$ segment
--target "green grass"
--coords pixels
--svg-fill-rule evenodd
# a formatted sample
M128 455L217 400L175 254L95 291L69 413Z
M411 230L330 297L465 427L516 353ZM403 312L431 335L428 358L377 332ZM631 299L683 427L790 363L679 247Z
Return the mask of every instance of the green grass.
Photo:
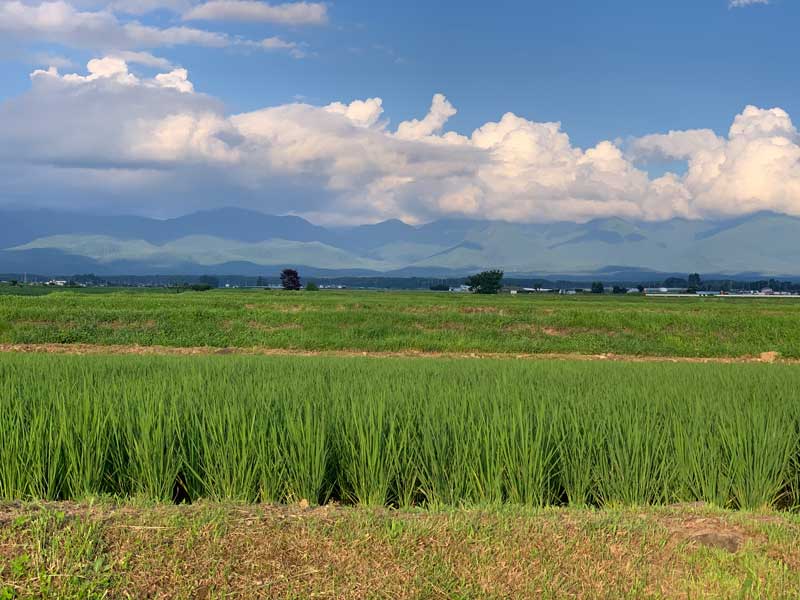
M559 509L534 510L512 507L495 510L395 511L333 507L306 510L295 507L260 507L213 503L182 506L101 502L97 503L0 506L0 599L42 598L83 600L109 598L472 598L491 599L512 598L737 598L748 599L797 598L800 594L800 519L787 513L721 511L713 508ZM702 531L735 537L739 547L735 553L694 541Z
M74 499L107 495L169 501L175 495L238 502L310 501L402 506L594 505L606 507L704 501L727 508L793 507L799 503L800 370L790 365L656 364L429 359L202 357L126 357L17 355L0 357L0 499Z
M0 296L0 343L83 343L160 345L178 347L261 347L310 350L484 352L513 353L564 352L703 357L756 355L775 350L785 357L800 358L800 302L785 300L700 298L696 299L669 299L585 295L576 297L538 296L479 296L442 293L366 292L295 292L225 290L179 294L162 291L106 291L92 294L82 290L53 293L38 297Z

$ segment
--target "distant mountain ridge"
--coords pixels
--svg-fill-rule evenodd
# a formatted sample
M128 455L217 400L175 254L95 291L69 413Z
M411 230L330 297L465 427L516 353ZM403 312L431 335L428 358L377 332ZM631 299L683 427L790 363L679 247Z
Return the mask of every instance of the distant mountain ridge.
M480 269L498 267L516 275L588 275L618 271L687 272L800 276L800 218L772 213L758 213L734 219L711 221L671 220L659 222L639 222L616 218L599 219L581 224L566 222L519 224L500 221L445 219L415 227L397 220L346 228L323 228L296 216L276 216L235 208L224 208L163 220L132 216L102 216L44 210L0 211L0 272L89 273L111 275L216 273L221 274L272 274L286 266L302 267L311 274L456 276Z

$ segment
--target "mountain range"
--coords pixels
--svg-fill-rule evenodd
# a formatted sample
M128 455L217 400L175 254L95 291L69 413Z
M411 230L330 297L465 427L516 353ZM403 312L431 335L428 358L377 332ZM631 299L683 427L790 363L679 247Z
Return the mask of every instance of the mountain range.
M134 216L100 216L44 210L0 210L0 272L55 274L94 273L98 275L214 274L273 275L285 267L301 268L308 275L458 276L486 268L503 268L508 274L541 276L564 275L577 277L620 272L684 273L693 272L731 276L800 276L800 218L764 212L735 219L708 221L677 219L658 222L637 222L611 217L583 223L562 222L531 224L449 218L415 227L397 220L346 228L323 228L296 216L276 216L235 208L224 208L163 220Z

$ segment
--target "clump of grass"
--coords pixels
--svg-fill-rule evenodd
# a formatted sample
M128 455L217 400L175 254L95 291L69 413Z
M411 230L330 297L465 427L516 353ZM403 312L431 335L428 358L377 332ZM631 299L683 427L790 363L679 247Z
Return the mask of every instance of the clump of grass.
M102 495L167 500L180 496L250 502L325 502L329 499L372 506L541 505L638 505L700 500L731 508L792 507L800 502L800 411L795 400L800 370L783 365L654 364L314 358L200 357L90 357L2 355L0 363L0 499L76 499Z

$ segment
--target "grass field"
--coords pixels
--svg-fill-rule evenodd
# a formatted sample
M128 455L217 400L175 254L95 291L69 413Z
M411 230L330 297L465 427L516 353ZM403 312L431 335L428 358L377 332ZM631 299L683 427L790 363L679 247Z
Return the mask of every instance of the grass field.
M581 598L589 599L694 598L788 599L800 597L800 520L795 516L765 512L732 513L709 508L682 507L593 511L568 509L522 510L394 511L332 507L314 509L207 504L175 506L102 503L0 506L0 597L87 600L107 598L170 598L193 599L254 598L421 599L526 599Z
M159 345L177 347L261 347L306 350L400 351L518 353L612 353L630 355L701 357L737 357L775 351L788 358L800 358L800 302L788 300L698 298L689 300L587 295L574 297L540 296L479 296L442 293L323 292L319 293L227 290L197 293L134 290L98 293L82 291L60 291L37 297L0 296L0 343L75 343Z
M627 506L702 501L729 508L790 508L800 504L800 401L800 370L790 365L647 364L421 359L202 357L79 357L5 354L0 359L0 499L72 499L108 495L166 501L177 498L253 502L339 502L373 506L496 506L504 503L532 506L559 505Z

